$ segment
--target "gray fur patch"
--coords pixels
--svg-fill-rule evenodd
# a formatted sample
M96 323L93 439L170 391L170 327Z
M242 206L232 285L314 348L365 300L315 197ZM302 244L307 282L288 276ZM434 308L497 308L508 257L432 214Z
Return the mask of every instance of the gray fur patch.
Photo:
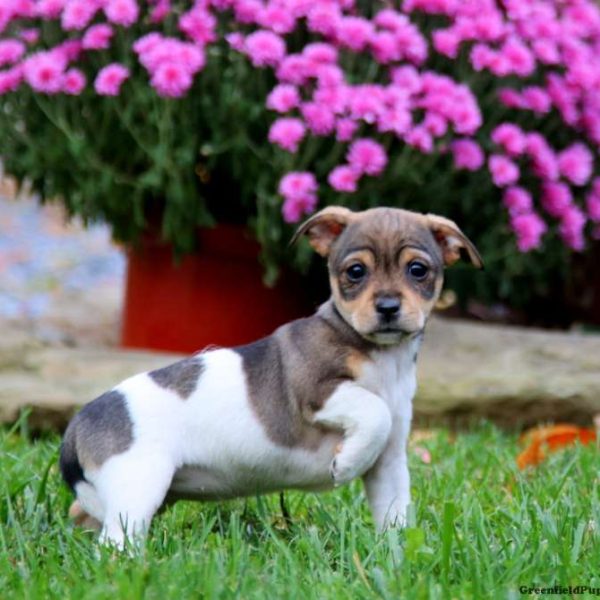
M133 439L133 427L123 394L114 390L102 395L87 405L74 417L66 431L63 444L64 448L75 450L79 462L85 470L99 466L112 456L124 452L131 446Z
M348 367L347 360L351 352L364 356L373 346L361 337L345 322L329 302L315 316L298 320L283 326L271 336L248 345L232 349L242 357L250 402L271 441L281 446L317 448L322 438L322 431L307 422L307 416L319 410L327 399L343 381L352 379L353 375Z
M178 362L163 368L149 372L149 375L157 385L176 393L183 399L187 399L195 390L205 367L201 356L196 356Z

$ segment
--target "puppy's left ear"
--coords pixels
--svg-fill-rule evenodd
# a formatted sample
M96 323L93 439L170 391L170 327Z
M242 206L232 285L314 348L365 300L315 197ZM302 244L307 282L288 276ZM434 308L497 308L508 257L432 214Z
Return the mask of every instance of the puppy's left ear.
M294 244L302 235L306 234L313 249L322 256L328 256L332 245L337 238L348 225L357 216L352 211L344 207L338 206L331 206L322 210L314 215L302 224L295 233L290 242L290 245Z
M483 263L482 258L474 245L464 234L456 224L451 220L437 215L427 214L426 216L431 230L442 250L444 264L451 265L461 258L461 248L466 251L473 265L478 268L483 268Z

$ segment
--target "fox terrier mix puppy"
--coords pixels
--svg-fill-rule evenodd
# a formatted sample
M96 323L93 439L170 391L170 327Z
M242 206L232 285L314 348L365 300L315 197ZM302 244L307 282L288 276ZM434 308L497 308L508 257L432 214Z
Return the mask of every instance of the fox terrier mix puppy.
M168 499L218 500L288 489L325 490L362 476L377 529L404 523L411 495L406 449L416 385L416 358L426 321L441 291L444 266L455 262L463 252L477 268L483 266L477 250L452 220L388 207L356 212L340 207L329 207L311 217L298 230L293 239L306 235L313 249L328 260L332 297L312 316L283 325L267 338L233 349L212 349L158 370L132 376L84 407L68 424L59 459L63 477L77 495L70 514L80 521L98 521L101 541L123 547L126 539L141 539L158 508Z

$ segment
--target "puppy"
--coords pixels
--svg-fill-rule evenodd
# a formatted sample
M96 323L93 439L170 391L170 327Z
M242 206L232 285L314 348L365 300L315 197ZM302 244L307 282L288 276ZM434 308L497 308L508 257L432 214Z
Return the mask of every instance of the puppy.
M362 476L377 529L403 524L411 495L406 449L411 420L417 353L427 319L442 289L443 267L459 259L462 249L476 267L483 265L476 249L452 220L386 207L356 213L341 207L329 207L311 217L298 229L293 240L305 235L314 249L328 260L332 297L312 316L283 325L271 336L245 346L207 351L162 369L133 376L84 407L68 425L61 448L60 465L64 479L78 497L70 512L80 522L100 522L102 541L122 548L126 539L139 539L147 530L157 509L167 500L181 498L215 500L265 493L286 489L325 490Z

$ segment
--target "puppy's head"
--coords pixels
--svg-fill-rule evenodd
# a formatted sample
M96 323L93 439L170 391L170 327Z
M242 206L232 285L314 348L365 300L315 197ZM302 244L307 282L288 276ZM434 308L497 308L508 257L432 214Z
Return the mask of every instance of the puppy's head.
M391 208L376 208L361 212L353 212L346 208L333 206L321 211L306 221L297 231L292 241L303 235L307 235L310 243L317 252L327 258L334 303L345 320L363 337L378 344L397 344L406 336L421 331L441 291L443 280L443 268L459 259L463 250L475 266L482 267L482 261L476 249L453 221L439 216Z

